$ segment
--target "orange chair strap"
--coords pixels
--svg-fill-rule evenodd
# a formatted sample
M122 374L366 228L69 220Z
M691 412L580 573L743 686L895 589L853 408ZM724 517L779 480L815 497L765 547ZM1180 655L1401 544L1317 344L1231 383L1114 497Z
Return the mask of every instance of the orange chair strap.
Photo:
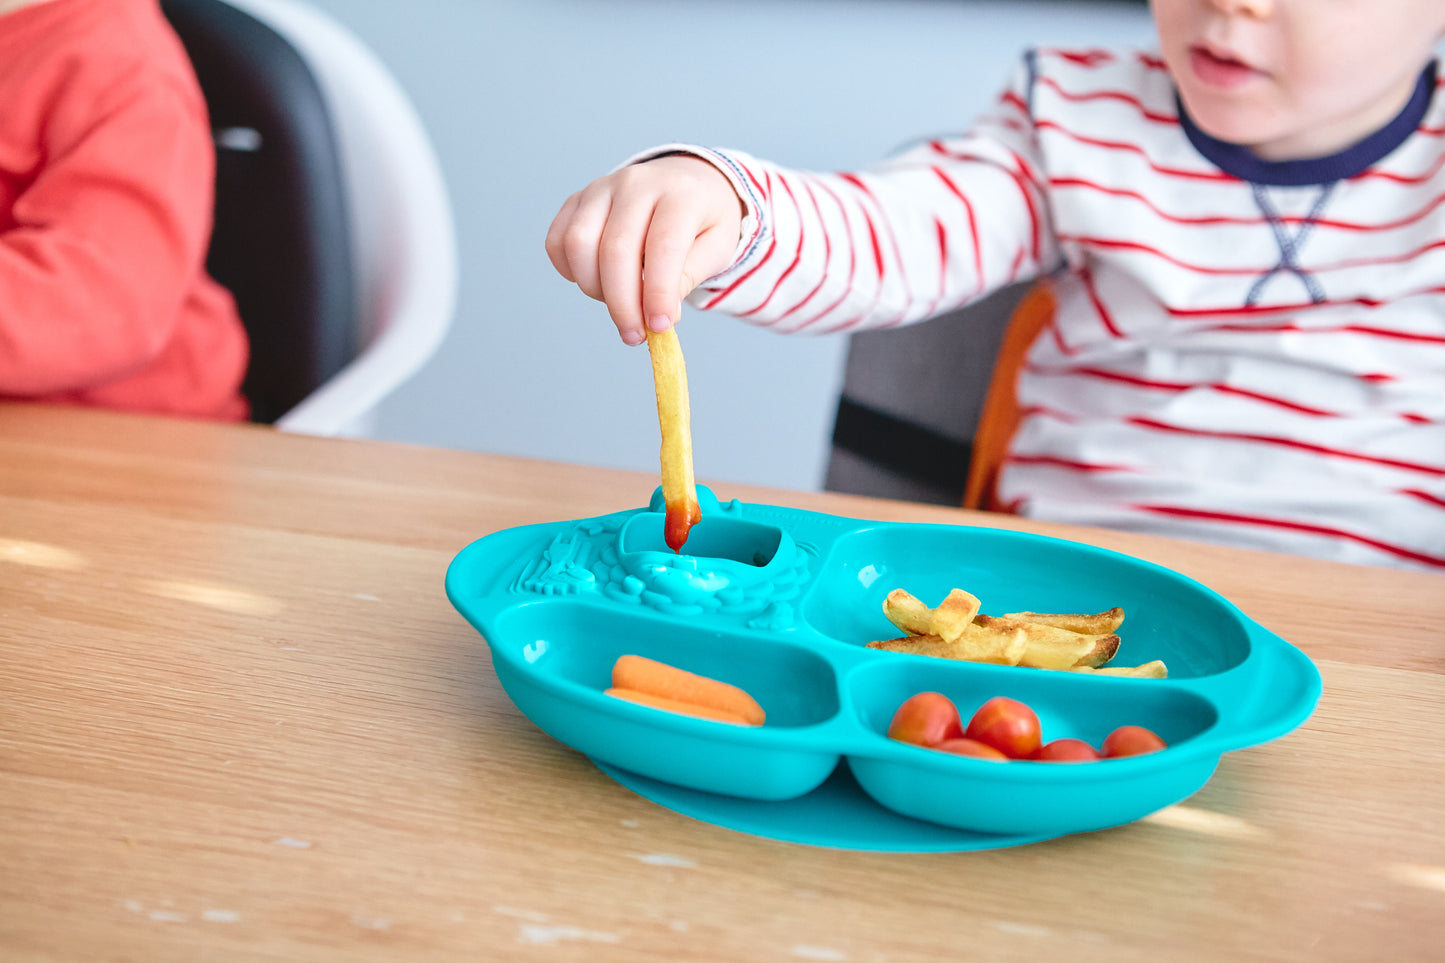
M1016 306L1007 327L998 353L973 443L973 450L963 503L966 508L1001 510L994 495L997 478L1020 418L1016 387L1018 373L1030 348L1037 337L1052 321L1056 303L1050 287L1043 281L1033 287Z

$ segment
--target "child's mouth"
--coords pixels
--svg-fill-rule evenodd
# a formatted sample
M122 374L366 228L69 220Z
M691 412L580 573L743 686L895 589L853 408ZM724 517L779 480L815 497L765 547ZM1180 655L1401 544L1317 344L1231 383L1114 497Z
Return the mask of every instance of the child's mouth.
M1189 48L1190 66L1196 77L1206 85L1226 89L1236 88L1259 76L1260 72L1241 61L1214 53L1205 47L1196 45Z

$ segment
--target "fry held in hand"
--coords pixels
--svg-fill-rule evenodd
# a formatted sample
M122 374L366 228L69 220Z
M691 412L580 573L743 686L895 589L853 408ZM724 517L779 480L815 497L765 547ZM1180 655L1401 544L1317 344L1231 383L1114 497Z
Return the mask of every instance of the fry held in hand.
M748 693L738 687L641 656L628 654L617 658L612 671L612 687L607 694L665 708L672 706L658 704L657 699L728 715L744 725L762 725L765 720L765 711ZM642 695L650 698L634 698L628 693Z
M647 337L653 372L661 437L661 483L666 509L664 533L667 545L678 553L685 543L690 530L701 518L695 487L690 429L690 411L685 364L674 327L660 333L649 331Z

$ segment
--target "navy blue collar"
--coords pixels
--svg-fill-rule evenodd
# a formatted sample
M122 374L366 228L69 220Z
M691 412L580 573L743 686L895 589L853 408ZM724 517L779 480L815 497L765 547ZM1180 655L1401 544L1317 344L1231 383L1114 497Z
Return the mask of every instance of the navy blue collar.
M1394 118L1372 134L1332 155L1302 160L1271 161L1260 158L1246 147L1219 140L1200 130L1189 117L1176 93L1180 121L1187 137L1199 153L1227 173L1256 184L1279 186L1303 186L1325 184L1355 176L1379 161L1403 143L1420 125L1430 105L1436 82L1437 63L1433 61L1422 71L1410 100Z

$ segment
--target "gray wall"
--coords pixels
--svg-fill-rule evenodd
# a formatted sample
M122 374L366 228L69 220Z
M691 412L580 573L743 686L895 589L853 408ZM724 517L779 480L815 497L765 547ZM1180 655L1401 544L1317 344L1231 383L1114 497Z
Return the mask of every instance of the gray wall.
M793 166L828 169L862 165L919 136L960 128L990 103L1025 45L1151 43L1152 29L1143 5L1029 0L311 0L355 31L395 71L433 135L453 200L459 233L461 284L456 322L439 354L379 411L375 435L391 440L656 471L658 436L646 349L622 346L604 310L554 274L541 246L547 225L565 197L640 148L675 140L739 147ZM847 343L842 338L780 337L727 318L688 311L680 331L690 374L698 478L806 489L821 487Z

